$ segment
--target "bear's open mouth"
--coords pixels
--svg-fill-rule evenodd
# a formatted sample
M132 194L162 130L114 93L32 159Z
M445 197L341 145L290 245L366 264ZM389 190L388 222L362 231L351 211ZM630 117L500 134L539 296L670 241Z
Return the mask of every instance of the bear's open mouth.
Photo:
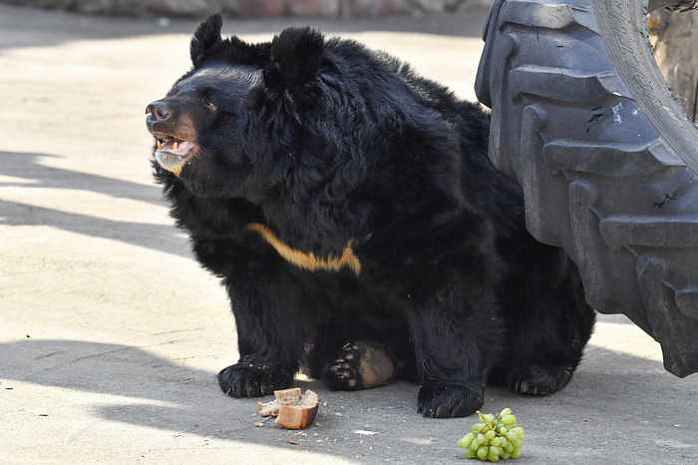
M154 154L157 161L161 167L178 175L185 163L196 153L198 146L194 142L180 139L170 136L156 137L157 149Z

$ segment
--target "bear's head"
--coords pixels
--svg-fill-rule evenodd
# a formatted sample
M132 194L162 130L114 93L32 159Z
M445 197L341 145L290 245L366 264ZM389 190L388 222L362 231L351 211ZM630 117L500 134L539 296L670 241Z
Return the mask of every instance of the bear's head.
M311 147L321 138L308 135L303 115L322 110L318 104L319 87L317 77L324 55L324 40L320 32L307 28L288 28L268 43L248 44L236 37L224 39L220 35L222 22L220 15L213 15L200 25L191 40L190 51L193 68L176 82L165 98L150 103L146 109L147 128L157 140L153 158L157 161L156 174L160 178L174 175L195 194L207 197L243 197L253 201L282 180L289 181L287 176L304 149L325 150L328 147ZM303 140L303 149L299 148L299 140Z
M221 38L221 17L216 14L199 25L189 46L193 68L176 82L165 98L147 105L147 127L156 139L154 154L155 175L175 205L182 205L175 197L245 202L261 209L267 221L287 238L311 241L310 250L328 237L339 238L337 244L369 235L375 222L407 215L434 215L435 204L441 210L456 211L462 207L460 141L452 113L459 111L446 89L414 75L407 65L383 53L371 51L351 40L327 39L311 28L287 28L269 42L249 44L236 37Z

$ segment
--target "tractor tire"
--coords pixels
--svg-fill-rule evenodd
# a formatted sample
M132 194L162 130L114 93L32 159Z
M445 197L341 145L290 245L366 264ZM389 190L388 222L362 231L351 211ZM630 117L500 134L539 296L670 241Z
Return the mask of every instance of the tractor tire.
M476 81L476 92L480 101L491 108L490 158L497 168L519 180L524 192L527 228L538 241L564 248L580 269L588 303L601 313L623 313L661 344L665 369L682 378L698 370L698 175L698 130L668 88L653 57L646 26L646 6L639 0L496 0L485 28L485 45Z

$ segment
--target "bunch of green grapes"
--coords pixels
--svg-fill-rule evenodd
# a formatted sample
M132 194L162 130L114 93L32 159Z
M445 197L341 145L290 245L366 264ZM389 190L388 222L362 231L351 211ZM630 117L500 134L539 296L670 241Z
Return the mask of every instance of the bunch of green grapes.
M511 409L505 408L496 416L492 414L484 414L478 411L480 422L472 425L472 431L459 440L457 445L466 448L466 457L495 463L502 459L518 458L521 454L524 437L524 429L516 425L516 418L512 413Z

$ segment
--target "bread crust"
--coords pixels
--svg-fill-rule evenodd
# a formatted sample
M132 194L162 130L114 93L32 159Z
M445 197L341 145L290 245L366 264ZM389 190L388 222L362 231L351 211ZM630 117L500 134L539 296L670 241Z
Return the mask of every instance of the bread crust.
M287 429L304 429L309 427L312 423L317 413L319 402L319 397L315 392L308 390L301 396L301 388L291 388L274 392L275 400L267 403L258 402L258 410L261 417L276 417L275 423Z
M319 404L319 398L317 394L310 390L306 390L305 394L298 404L281 405L278 412L278 415L275 421L278 425L288 429L303 429L307 428L312 424L317 412Z

